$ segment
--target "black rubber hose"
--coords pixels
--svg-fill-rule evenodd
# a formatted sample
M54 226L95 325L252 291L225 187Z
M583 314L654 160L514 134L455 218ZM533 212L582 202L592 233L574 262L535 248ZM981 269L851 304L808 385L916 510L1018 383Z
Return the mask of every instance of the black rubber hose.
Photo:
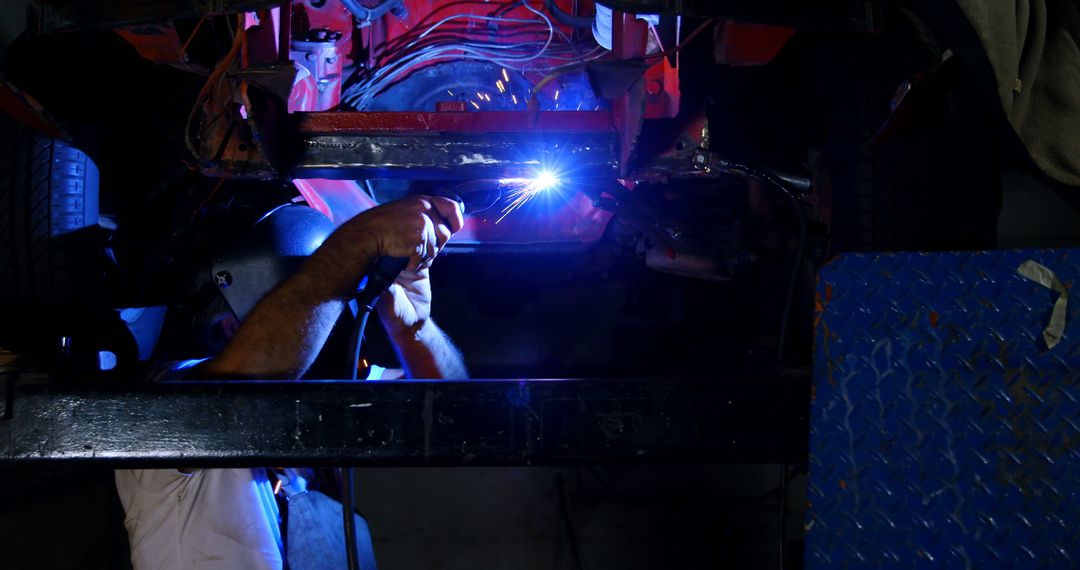
M346 8L351 12L355 19L361 22L377 20L396 7L403 0L386 0L380 4L372 8L365 7L359 4L357 0L341 0Z
M565 25L582 29L591 29L595 18L576 16L568 13L562 10L557 4L556 0L546 0L546 6L548 10L557 21Z

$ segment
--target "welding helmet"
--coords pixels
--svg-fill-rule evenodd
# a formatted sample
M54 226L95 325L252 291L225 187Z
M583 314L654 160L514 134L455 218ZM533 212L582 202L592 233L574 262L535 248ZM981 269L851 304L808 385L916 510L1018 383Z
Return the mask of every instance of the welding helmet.
M259 300L296 271L305 258L312 254L334 230L334 225L326 216L311 207L295 204L287 204L278 207L263 215L243 234L213 259L210 271L211 279L236 317L242 321L251 311Z

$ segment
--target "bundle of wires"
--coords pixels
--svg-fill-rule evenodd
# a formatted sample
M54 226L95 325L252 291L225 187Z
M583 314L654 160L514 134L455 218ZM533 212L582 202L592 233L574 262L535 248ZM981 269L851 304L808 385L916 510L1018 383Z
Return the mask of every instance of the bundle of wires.
M525 0L498 4L486 15L459 13L437 19L439 11L433 12L411 33L399 37L380 47L376 65L357 74L342 95L342 102L359 111L367 108L375 97L419 68L434 63L456 60L471 60L491 62L523 74L535 74L541 78L557 68L603 58L608 52L589 40L589 45L577 45L543 12ZM483 31L496 36L499 41L483 41L476 39L478 23L483 25ZM506 15L519 7L528 12L520 17ZM474 2L488 7L493 5L486 2Z
M226 80L226 72L240 54L246 38L243 26L243 15L240 15L237 30L230 28L233 38L230 50L215 67L198 94L185 123L184 136L185 143L191 155L201 162L208 162L208 158L203 156L197 147L192 136L192 126L208 98L213 98L215 92L221 90L223 86L231 91L231 86ZM203 120L203 129L223 116L229 120L228 114L220 112L217 116ZM227 16L225 21L229 23L231 16ZM192 36L198 31L198 26Z

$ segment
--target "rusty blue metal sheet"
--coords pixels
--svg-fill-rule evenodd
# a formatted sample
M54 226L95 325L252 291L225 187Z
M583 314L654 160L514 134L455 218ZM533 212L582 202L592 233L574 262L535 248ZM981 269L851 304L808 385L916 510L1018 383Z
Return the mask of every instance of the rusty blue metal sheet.
M993 568L1060 568L1080 566L1080 323L1080 299L1067 299L1063 339L1050 349L1044 335L1059 293L1017 273L1018 266L1031 259L1052 271L1066 289L1080 282L1080 249L928 254L870 254L841 256L821 271L816 299L814 388L811 412L809 509L806 524L807 568L922 567Z

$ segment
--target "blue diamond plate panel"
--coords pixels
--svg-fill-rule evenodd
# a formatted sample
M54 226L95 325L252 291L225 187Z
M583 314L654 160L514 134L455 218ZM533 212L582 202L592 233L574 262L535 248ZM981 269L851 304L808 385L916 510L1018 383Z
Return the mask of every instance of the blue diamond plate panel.
M1018 266L1031 259L1053 271L1066 288L1080 281L1080 249L929 254L871 254L842 256L821 270L816 299L814 386L811 421L809 506L806 539L808 568L1080 568L1080 297L1067 299L1063 339L1051 349L1042 336L1059 293L1017 273Z

